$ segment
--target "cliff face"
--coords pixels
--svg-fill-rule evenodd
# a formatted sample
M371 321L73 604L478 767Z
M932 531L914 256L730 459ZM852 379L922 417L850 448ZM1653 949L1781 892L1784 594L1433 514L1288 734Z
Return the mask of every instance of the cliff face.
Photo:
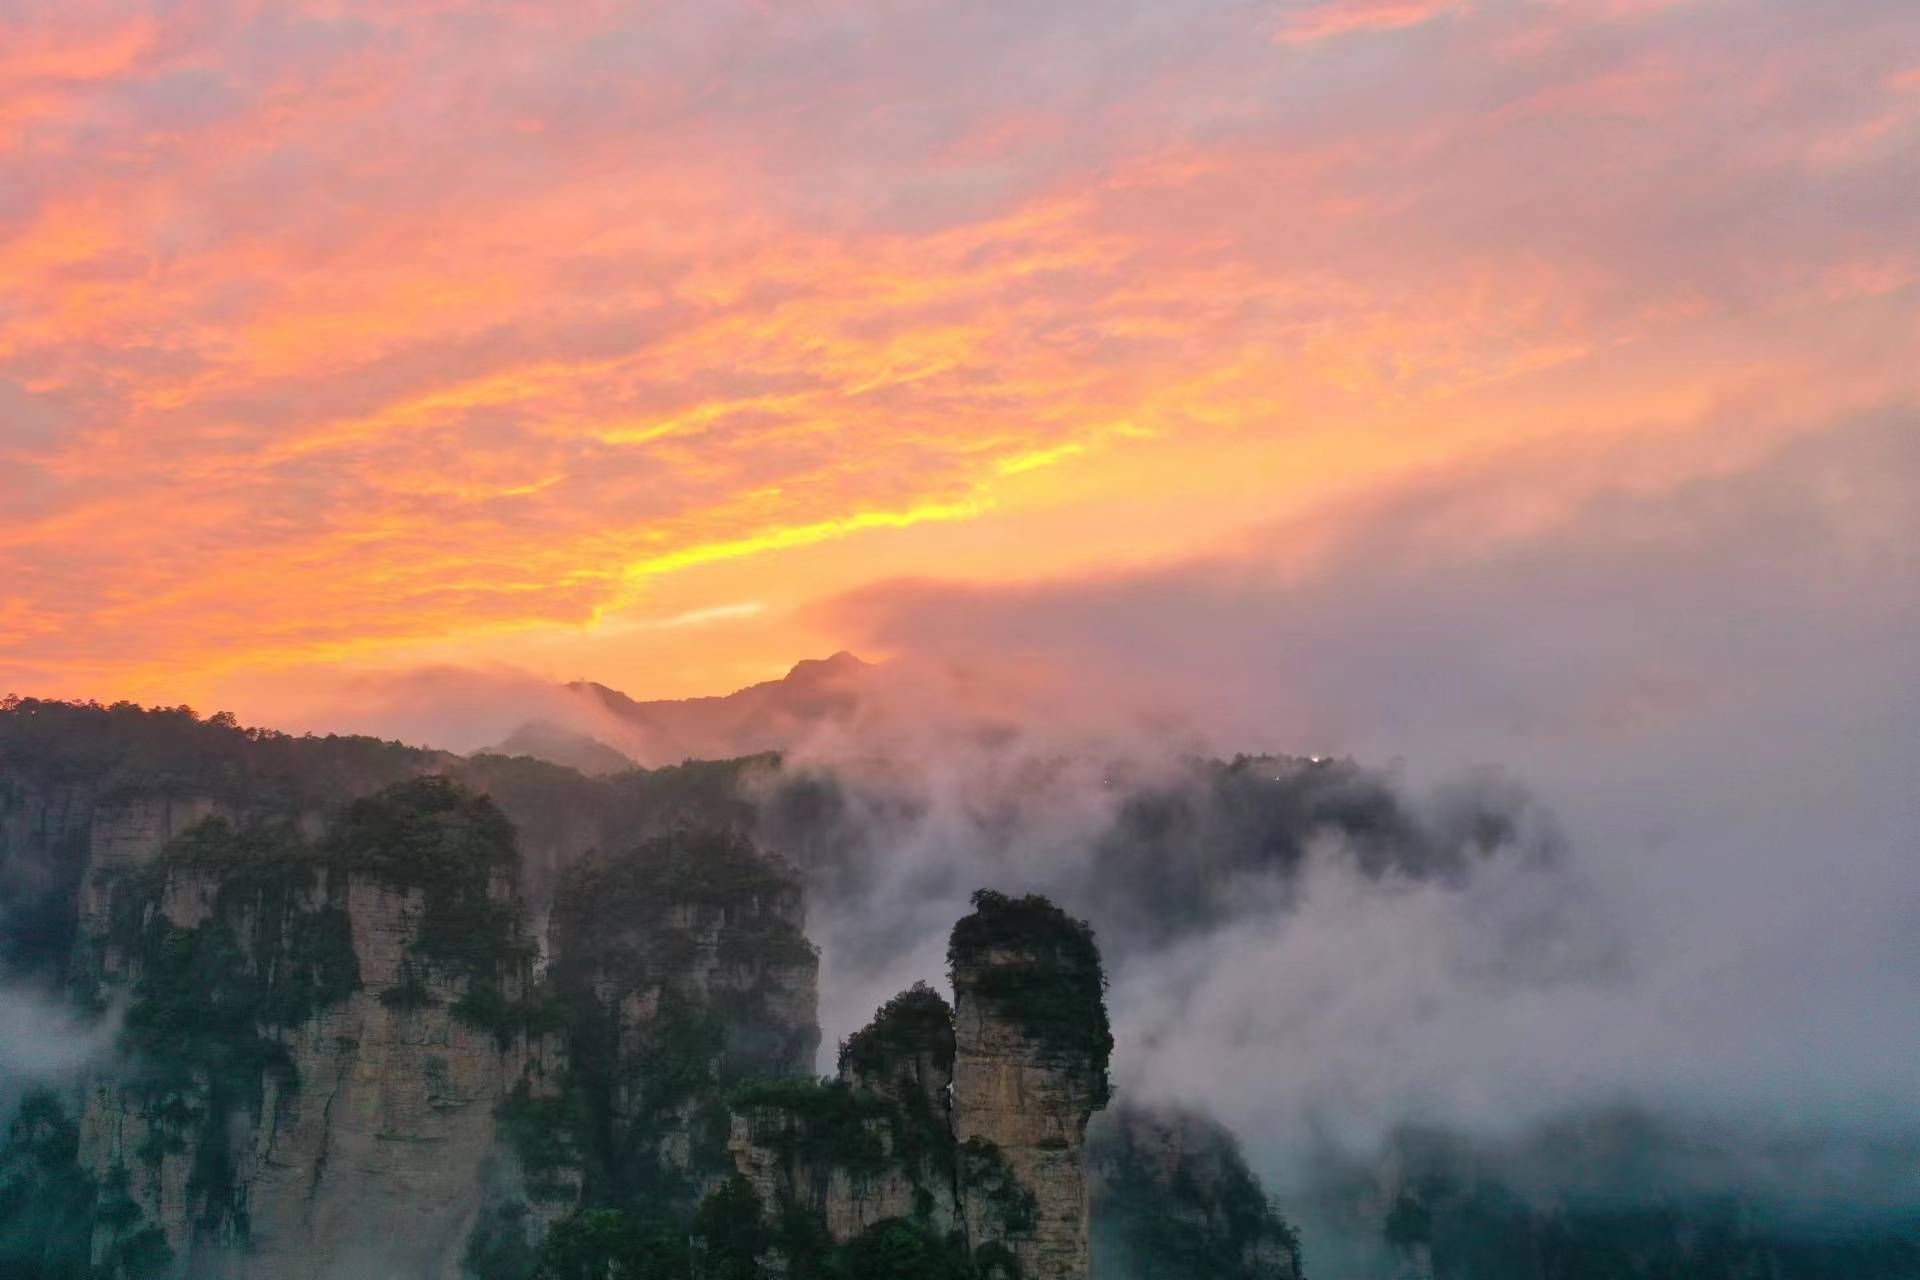
M107 913L109 884L118 873L154 862L171 841L197 824L216 817L237 822L259 811L240 798L183 790L157 790L126 785L103 786L90 777L40 779L0 758L0 902L5 904L6 931L0 942L0 967L11 976L32 976L51 986L69 977L84 981L98 975L89 968L99 957L74 945L80 938L102 934ZM277 813L276 821L300 822L299 814Z
M237 727L229 717L197 718L185 708L110 707L0 698L0 890L7 909L0 927L0 963L16 977L24 967L63 970L91 846L104 864L115 861L124 840L128 857L178 834L211 811L225 814L238 825L267 820L297 822L313 836L345 805L394 784L426 776L447 777L492 800L514 822L521 859L521 887L529 901L544 906L558 877L590 849L624 849L647 834L686 825L743 827L751 824L751 809L737 794L743 776L771 765L765 760L700 762L611 778L592 778L540 760L487 753L469 757L360 737L299 737Z
M731 1147L741 1199L761 1205L771 1228L764 1263L772 1274L815 1275L836 1264L857 1274L946 1277L962 1280L1082 1280L1090 1274L1088 1199L1083 1147L1089 1118L1107 1099L1106 1067L1111 1046L1103 1000L1104 979L1091 931L1041 898L1012 899L986 890L974 896L975 911L954 927L949 953L957 1000L952 1009L934 990L918 985L882 1007L873 1022L842 1045L838 1080L765 1083L737 1097Z
M1112 1043L1102 999L1103 979L1090 931L1040 899L1015 900L985 892L976 896L976 912L956 925L948 950L955 990L954 1131L964 1150L996 1149L1017 1184L1031 1196L1031 1211L1009 1218L1000 1197L977 1177L970 1185L964 1165L962 1188L971 1241L1003 1240L1025 1275L1040 1280L1077 1280L1089 1274L1088 1197L1083 1151L1088 1120L1108 1099L1106 1071Z
M129 998L126 1029L131 1065L102 1076L86 1092L79 1128L78 1159L164 1242L176 1274L292 1280L356 1273L454 1277L487 1181L499 1160L494 1109L518 1086L539 1087L550 1048L514 1017L525 1009L531 956L511 894L511 834L492 807L443 785L422 784L350 809L342 840L311 850L289 832L247 833L215 820L209 806L183 807L204 823L165 839L178 804L95 825L101 855L82 917L82 950L110 998ZM104 1220L95 1232L95 1264L114 1266L128 1232ZM449 879L425 863L437 852L456 860ZM455 955L464 935L487 950L483 957ZM355 839L389 840L378 859Z
M1088 1274L1086 1120L1106 1101L1107 1032L1099 957L1088 929L1044 901L982 893L950 942L957 1008L925 986L903 993L843 1047L837 1080L814 1080L818 957L806 939L800 875L739 837L738 763L678 767L595 782L531 760L451 757L363 739L290 739L171 711L0 703L0 972L116 1018L112 1059L73 1093L29 1092L0 1136L0 1274L24 1280L488 1280L820 1276L992 1280Z
M126 1170L131 1195L182 1261L198 1272L289 1280L380 1268L411 1276L454 1276L496 1152L494 1110L521 1081L541 1078L545 1056L538 1042L516 1034L504 1049L492 1031L470 1025L450 1011L465 993L458 983L434 976L421 983L418 1006L391 1000L405 988L403 954L417 938L420 895L369 883L349 883L338 898L317 896L302 906L338 906L350 920L361 989L270 1037L274 1062L260 1077L258 1097L189 1099L185 1106L220 1110L191 1120L184 1133L161 1110L179 1099L145 1097L140 1083L101 1082L87 1094L80 1135L80 1159L100 1176ZM182 876L167 884L169 907L217 895L217 886L205 877ZM208 1171L227 1166L218 1184Z
M33 1093L0 1143L0 1273L45 1278L457 1277L527 1280L544 1244L617 1205L671 1221L682 1243L693 1208L730 1170L728 1099L742 1081L810 1071L817 1045L815 953L805 940L799 879L733 837L675 833L607 857L580 854L625 820L644 833L709 802L706 770L693 767L601 785L533 761L489 757L467 762L364 740L301 740L249 733L173 711L8 704L0 709L0 974L69 988L94 1011L123 1013L112 1061L69 1096ZM543 971L522 900L517 835L500 808L429 768L484 782L526 820L539 870L567 884L552 915L554 963ZM50 1214L9 1187L64 1187Z
M772 1082L745 1091L736 1101L729 1149L734 1165L766 1206L793 1206L817 1216L831 1242L843 1245L888 1219L912 1221L931 1239L943 1241L961 1226L955 1147L949 1113L954 1047L951 1009L943 998L922 984L883 1006L872 1023L841 1046L838 1080Z
M959 1227L950 1138L872 1096L853 1092L840 1083L767 1085L747 1092L735 1105L729 1151L735 1170L753 1189L760 1202L779 1214L793 1207L817 1218L827 1242L844 1245L879 1224L891 1220L912 1221L933 1238L943 1239Z
M551 927L553 983L572 1013L573 1086L587 1115L591 1182L610 1199L692 1203L725 1177L732 1124L724 1099L743 1080L810 1073L817 1044L817 955L804 936L804 895L796 875L731 834L660 836L621 856L589 858L568 875L556 900Z
M956 1047L952 1009L943 998L924 983L918 983L880 1008L872 1022L841 1045L838 1062L841 1079L852 1089L866 1091L909 1110L922 1112L941 1127L948 1127Z

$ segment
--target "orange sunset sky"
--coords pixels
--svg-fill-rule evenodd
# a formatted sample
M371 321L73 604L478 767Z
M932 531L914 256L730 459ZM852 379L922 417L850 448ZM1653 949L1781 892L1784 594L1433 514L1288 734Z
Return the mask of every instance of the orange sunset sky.
M1920 24L1910 0L1142 0L584 3L5 0L0 6L0 693L188 703L274 724L335 675L454 665L597 679L644 697L723 692L837 648L896 653L899 629L872 623L875 584L934 577L986 591L1111 580L1219 555L1277 527L1268 572L1307 573L1356 512L1453 477L1477 476L1474 503L1426 532L1436 545L1533 538L1604 491L1675 492L1877 417L1910 423L1920 385Z

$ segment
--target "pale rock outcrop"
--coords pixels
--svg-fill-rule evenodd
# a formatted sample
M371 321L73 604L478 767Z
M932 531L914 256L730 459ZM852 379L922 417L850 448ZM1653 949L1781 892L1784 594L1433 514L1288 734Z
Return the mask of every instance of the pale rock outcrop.
M729 1148L735 1170L751 1184L765 1207L798 1204L818 1214L833 1242L845 1243L885 1219L912 1219L939 1239L960 1227L955 1149L949 1117L954 1043L950 1006L932 989L918 985L882 1007L873 1022L841 1046L837 1083L780 1085L749 1091L747 1103L734 1111Z
M1083 1154L1087 1123L1097 1104L1080 1073L1039 1046L1014 1022L995 1013L991 1003L972 992L973 970L956 971L956 1025L958 1045L954 1090L955 1135L962 1144L981 1139L993 1144L1019 1183L1033 1195L1032 1218L1025 1230L1008 1231L994 1198L968 1190L966 1212L970 1239L982 1241L1003 1237L1022 1265L1023 1274L1038 1280L1072 1280L1089 1275L1088 1200Z
M983 1276L1019 1275L1026 1280L1082 1280L1089 1275L1088 1195L1083 1148L1089 1118L1107 1100L1108 1031L1099 956L1090 930L1043 899L976 894L975 912L956 925L948 949L957 1000L954 1007L922 984L893 999L840 1049L838 1081L773 1083L747 1091L734 1111L729 1149L735 1172L750 1183L768 1213L794 1204L817 1213L832 1241L843 1245L891 1218L935 1249L958 1249ZM764 1262L779 1271L785 1264L777 1249Z
M196 1141L155 1154L156 1126L124 1085L104 1079L88 1092L81 1125L82 1160L96 1171L127 1169L132 1197L164 1232L179 1264L242 1280L313 1280L345 1274L457 1277L464 1244L483 1201L483 1183L497 1160L495 1109L523 1081L538 1089L553 1066L551 1045L468 1025L451 1011L462 992L456 981L426 976L426 1004L381 999L407 981L402 962L417 934L422 895L356 876L335 891L318 886L312 905L338 904L351 921L361 989L276 1035L289 1069L265 1072L258 1106L228 1116L231 1203L212 1214L192 1184L195 1162L210 1158ZM219 876L188 871L170 874L161 902L173 924L189 928L213 912ZM219 1217L221 1226L211 1233L195 1223Z
M1106 1058L1110 1051L1098 958L1090 931L1041 899L1012 900L992 893L975 897L976 912L956 926L949 952L955 991L954 1135L962 1146L962 1197L971 1247L999 1241L1012 1251L1026 1280L1082 1280L1090 1274L1089 1217L1084 1145L1089 1118L1107 1102ZM997 1187L983 1187L963 1157L989 1143L1016 1182L1031 1198L1028 1212L1007 1216L1008 1197Z
M144 795L95 808L88 829L88 854L78 902L80 937L105 944L109 937L108 914L114 875L154 861L172 840L210 817L232 817L230 808L208 797L177 798L165 795ZM119 957L96 951L95 962L109 969L118 968Z
M500 1148L496 1111L511 1095L551 1092L558 1052L520 1020L535 952L518 925L511 828L488 803L438 779L422 779L345 812L346 843L309 844L287 818L242 828L216 803L147 799L96 814L78 947L110 1005L133 996L126 1018L127 1054L87 1087L79 1121L79 1159L106 1187L119 1188L140 1222L163 1235L176 1274L239 1280L312 1280L349 1275L457 1278L467 1239L509 1154ZM94 1231L95 1263L108 1261L126 1229L103 1216Z

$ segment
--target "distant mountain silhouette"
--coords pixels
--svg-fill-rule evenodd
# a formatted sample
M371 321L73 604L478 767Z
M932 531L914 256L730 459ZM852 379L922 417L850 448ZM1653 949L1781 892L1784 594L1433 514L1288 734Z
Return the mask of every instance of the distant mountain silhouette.
M547 720L534 720L521 725L498 744L484 749L484 753L511 756L528 756L569 767L587 775L603 775L627 771L636 767L637 763L633 758L596 738Z
M864 684L876 667L843 650L825 659L800 660L785 676L722 695L673 700L639 700L595 681L575 681L564 687L582 701L580 722L563 725L546 719L522 725L491 751L503 754L532 756L595 774L678 762L689 758L716 759L787 748L823 724L849 717L858 706Z

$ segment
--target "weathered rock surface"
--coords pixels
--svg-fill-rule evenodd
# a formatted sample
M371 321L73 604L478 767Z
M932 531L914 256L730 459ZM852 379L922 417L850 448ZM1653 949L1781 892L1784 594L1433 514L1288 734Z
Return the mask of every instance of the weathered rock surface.
M130 1217L165 1244L172 1274L254 1280L309 1280L338 1275L456 1276L466 1238L502 1159L495 1110L515 1089L546 1090L553 1049L510 1017L528 995L533 950L519 927L511 827L487 802L438 780L421 780L348 808L349 842L311 845L294 820L240 830L226 820L236 808L212 801L143 797L94 813L90 872L79 902L77 964L110 1004L126 1004L125 1060L109 1067L84 1091L77 1158L126 1207L95 1226L95 1264L112 1269Z
M736 1171L746 1178L765 1205L797 1204L819 1214L832 1241L842 1244L886 1219L916 1219L941 1236L959 1226L950 1148L943 1154L923 1138L917 1143L897 1117L882 1114L854 1120L870 1145L870 1156L852 1162L825 1146L821 1129L805 1116L779 1105L753 1105L734 1112L728 1149Z
M910 1219L939 1238L961 1226L950 1108L954 1044L951 1007L929 987L919 984L882 1007L872 1023L841 1046L838 1082L825 1087L785 1086L760 1089L734 1115L730 1150L736 1170L748 1180L766 1205L799 1204L819 1214L833 1242L843 1243L887 1219Z
M810 1074L818 1041L818 956L804 937L805 901L798 875L732 834L680 834L653 839L624 854L587 859L563 881L550 925L553 982L577 1011L581 1009L579 1073L607 1160L601 1173L613 1198L643 1196L662 1203L696 1200L730 1171L731 1122L723 1099L746 1078Z
M99 806L92 812L88 832L88 855L78 897L77 921L82 950L76 958L75 972L106 980L125 971L125 957L118 954L108 917L112 887L118 874L154 862L172 840L208 818L232 819L233 808L209 797L183 797L148 795ZM195 918L175 921L183 927L193 927L205 914L190 906Z
M841 1045L838 1081L770 1083L745 1092L735 1110L729 1150L736 1170L778 1222L795 1206L818 1216L830 1246L911 1249L930 1266L964 1266L969 1276L1077 1280L1089 1275L1088 1199L1083 1150L1088 1118L1106 1102L1107 1029L1100 964L1090 929L1038 897L1015 900L985 891L953 933L949 954L958 999L955 1007L921 984L884 1005L872 1022ZM794 1250L811 1249L817 1263L821 1242L777 1234L767 1264L780 1274L800 1266Z
M1004 1236L1027 1274L1046 1280L1068 1280L1089 1275L1088 1200L1083 1154L1086 1126L1094 1108L1091 1093L1007 1019L995 1016L988 1002L970 994L971 972L956 974L960 995L957 1006L958 1054L955 1075L955 1131L962 1144L982 1139L995 1145L1019 1182L1034 1195L1031 1226L1009 1230L992 1200L975 1193L966 1197L969 1238L986 1241Z
M1004 1197L970 1184L963 1164L961 1189L969 1239L975 1248L989 1241L1004 1241L1030 1280L1081 1280L1091 1272L1084 1148L1088 1120L1107 1100L1106 1066L1111 1045L1101 993L1103 982L1090 931L1040 899L1010 900L994 894L979 894L974 915L956 925L949 952L955 990L954 1134L964 1149L990 1143L1020 1185L1032 1196L1031 1213L1007 1220Z
M493 1031L468 1025L450 1011L463 990L441 977L426 978L427 1005L394 1008L382 1000L402 985L406 949L416 939L421 894L355 879L335 899L351 920L362 989L274 1038L286 1051L287 1068L266 1073L258 1109L228 1116L231 1200L220 1228L210 1234L195 1227L216 1217L193 1187L195 1165L216 1158L196 1141L153 1158L148 1152L163 1132L125 1087L105 1080L89 1092L81 1124L81 1159L97 1172L126 1168L134 1198L161 1229L183 1266L249 1280L306 1280L335 1275L455 1276L496 1150L495 1107L523 1080L537 1081L548 1066L543 1045L516 1034L504 1048ZM192 928L213 912L219 877L186 872L169 878L163 909L177 927Z
M980 1276L1018 1274L1031 1280L1081 1280L1089 1274L1088 1200L1083 1151L1088 1118L1106 1101L1107 1030L1099 958L1089 930L1040 898L1015 900L985 891L975 897L976 911L955 927L949 952L957 999L954 1007L922 984L895 998L841 1047L838 1081L768 1085L748 1092L735 1111L729 1149L735 1170L776 1213L795 1204L819 1216L832 1243L857 1247L862 1233L905 1223L924 1249L957 1250ZM775 1247L774 1266L792 1265Z

